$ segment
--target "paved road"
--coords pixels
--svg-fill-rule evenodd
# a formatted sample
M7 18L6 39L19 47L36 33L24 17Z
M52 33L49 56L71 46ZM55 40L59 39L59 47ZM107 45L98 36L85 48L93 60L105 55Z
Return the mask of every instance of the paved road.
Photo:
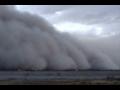
M102 80L115 79L113 80L117 79L117 80L119 79L120 81L120 71L0 71L0 80Z

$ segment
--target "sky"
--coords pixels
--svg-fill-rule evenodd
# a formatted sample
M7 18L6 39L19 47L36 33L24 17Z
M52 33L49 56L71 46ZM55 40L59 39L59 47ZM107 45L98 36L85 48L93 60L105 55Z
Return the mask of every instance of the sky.
M45 18L46 19L56 27L58 31L62 32L66 32L77 36L81 35L89 37L106 37L115 35L120 33L120 13L120 5L16 5L16 9L23 12L30 12L30 13L39 15Z

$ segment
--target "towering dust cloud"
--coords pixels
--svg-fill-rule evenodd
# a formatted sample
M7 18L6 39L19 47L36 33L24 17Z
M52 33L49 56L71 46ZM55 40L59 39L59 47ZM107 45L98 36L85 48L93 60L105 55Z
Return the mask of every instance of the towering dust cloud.
M97 49L96 49L91 45L83 44L86 42L83 42L83 43L69 35L62 33L57 32L54 27L42 18L38 16L32 15L28 13L22 13L18 11L13 7L7 6L2 6L1 4L0 9L0 69L3 70L82 70L90 69L105 70L113 70L120 69L120 62L118 63L113 60L115 59L111 59L108 55Z

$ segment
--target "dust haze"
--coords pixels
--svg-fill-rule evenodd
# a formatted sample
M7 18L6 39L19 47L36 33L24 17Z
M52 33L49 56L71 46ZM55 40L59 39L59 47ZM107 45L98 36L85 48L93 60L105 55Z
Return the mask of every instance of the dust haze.
M17 11L14 7L8 5L8 6L1 5L0 8L0 69L3 70L86 70L90 69L103 70L116 70L120 69L120 57L119 52L120 54L120 47L119 49L120 44L120 40L118 40L119 36L120 35L108 38L99 39L91 40L81 39L77 39L73 36L67 33L62 33L57 31L55 27L42 17L25 12L21 12Z

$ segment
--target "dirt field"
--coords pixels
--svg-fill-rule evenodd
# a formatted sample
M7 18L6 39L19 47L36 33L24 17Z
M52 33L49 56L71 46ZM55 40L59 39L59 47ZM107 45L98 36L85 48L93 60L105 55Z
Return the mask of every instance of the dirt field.
M120 85L120 71L34 71L36 72L30 71L18 71L20 72L16 71L0 71L0 85Z
M0 85L120 85L120 80L107 80L109 81L105 80L80 80L82 81L78 80L60 80L46 81L29 81L25 80L27 81L24 81L20 80L22 81L18 80L9 80L5 81L0 81Z

